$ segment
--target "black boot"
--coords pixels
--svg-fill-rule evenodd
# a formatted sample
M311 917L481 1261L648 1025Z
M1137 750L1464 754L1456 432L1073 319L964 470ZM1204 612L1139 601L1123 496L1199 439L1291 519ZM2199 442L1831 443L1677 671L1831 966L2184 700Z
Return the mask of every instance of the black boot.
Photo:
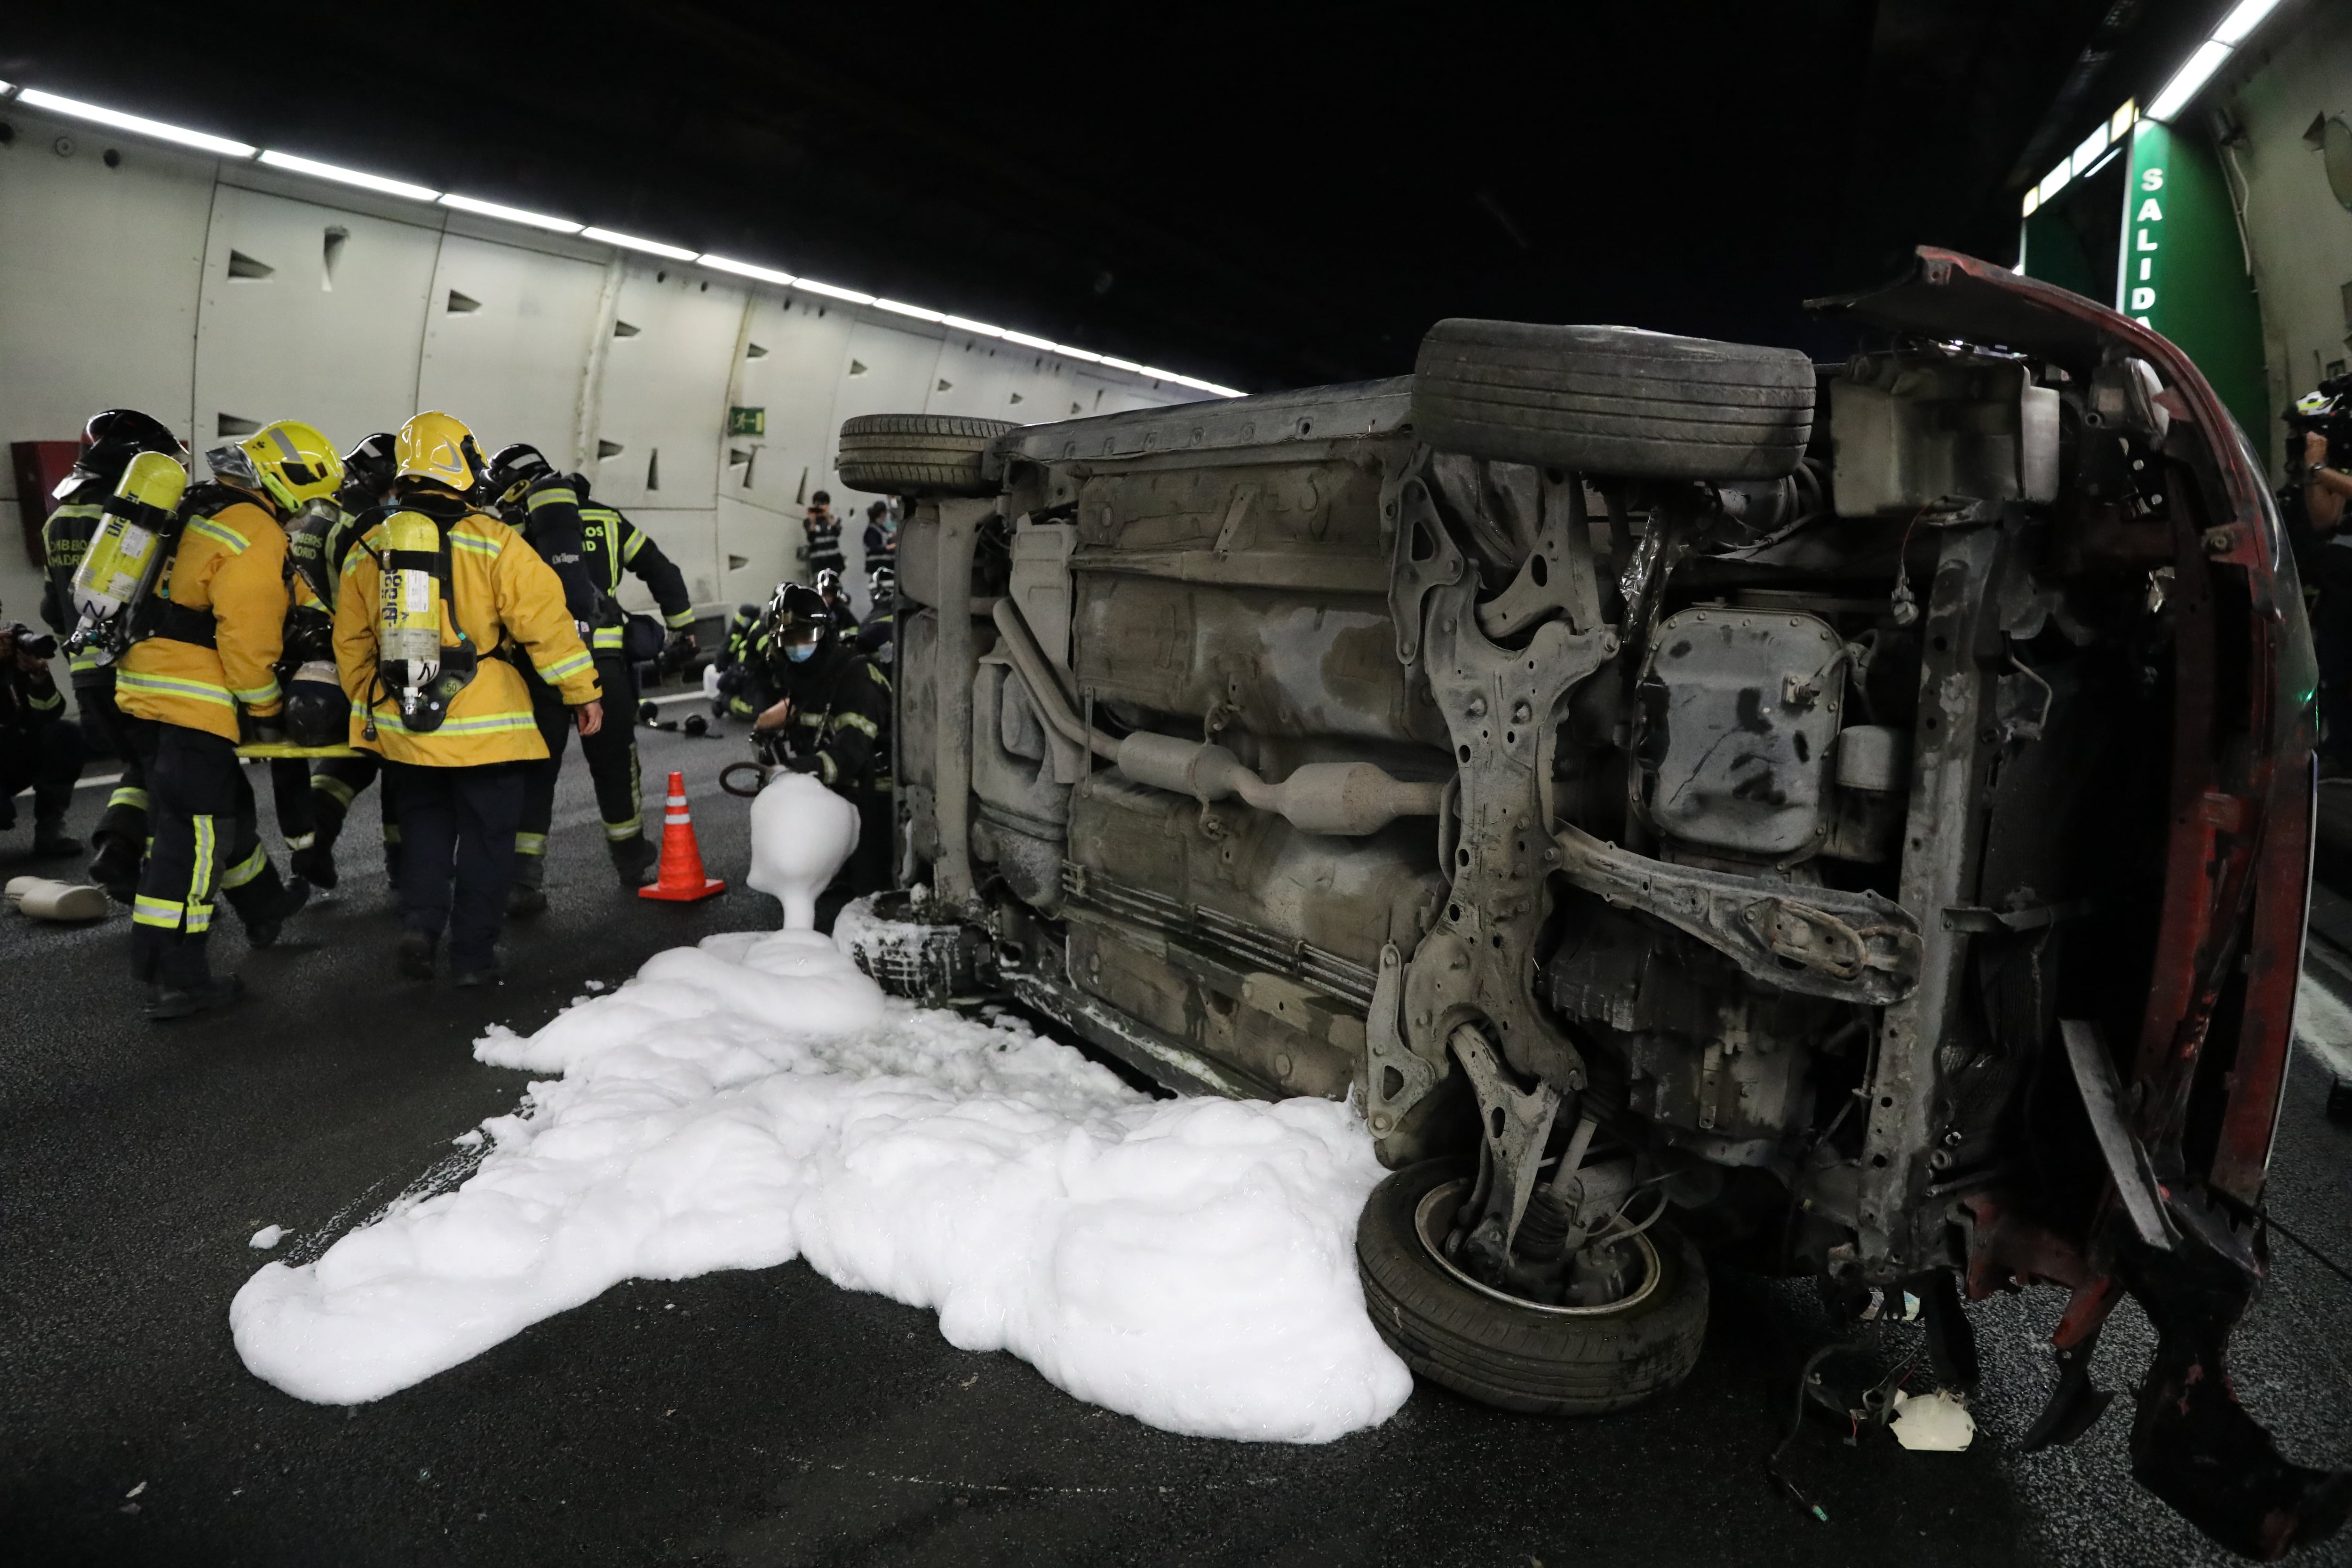
M298 878L277 887L273 896L266 896L252 905L250 911L240 908L250 946L264 950L274 945L281 934L284 922L306 905L311 884Z
M548 900L543 889L545 867L543 855L531 854L516 856L514 877L508 894L507 913L511 917L534 915L545 910Z
M322 890L335 889L339 875L334 859L334 847L347 814L321 792L313 792L314 831L311 844L291 854L289 866L292 875Z
M640 833L625 838L608 841L608 847L621 887L625 890L633 892L649 882L657 859L656 849Z
M118 833L96 834L97 849L87 872L89 881L103 889L113 901L126 907L132 905L142 868L142 845Z
M236 976L208 977L184 987L160 983L150 984L143 1011L150 1021L166 1021L187 1017L202 1011L226 1005L243 997L244 988Z
M40 818L36 821L33 853L37 858L59 858L80 853L86 847L81 841L66 833L62 821L56 818Z
M415 929L402 931L396 946L396 962L400 973L409 979L429 982L435 975L437 939L431 933Z

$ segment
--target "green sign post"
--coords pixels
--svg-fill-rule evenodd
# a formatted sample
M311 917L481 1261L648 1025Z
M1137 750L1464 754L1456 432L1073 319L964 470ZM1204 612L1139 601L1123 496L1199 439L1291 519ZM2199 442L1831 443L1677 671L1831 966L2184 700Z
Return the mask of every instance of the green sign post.
M2260 313L2225 176L2210 146L2144 117L2132 125L2116 288L2116 307L2173 342L2193 360L2262 454L2272 445Z

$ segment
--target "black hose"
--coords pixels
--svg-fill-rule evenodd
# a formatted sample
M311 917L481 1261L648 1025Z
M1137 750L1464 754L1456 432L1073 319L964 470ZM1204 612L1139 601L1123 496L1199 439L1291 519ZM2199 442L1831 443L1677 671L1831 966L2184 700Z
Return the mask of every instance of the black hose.
M1818 1348L1804 1363L1798 1378L1792 1419L1788 1432L1769 1457L1765 1468L1769 1479L1785 1489L1811 1514L1825 1524L1830 1519L1824 1507L1780 1469L1780 1460L1801 1429L1808 1388L1818 1367L1828 1356L1842 1351L1860 1351L1863 1347L1857 1342L1839 1342Z
M767 770L758 762L738 762L724 767L719 780L723 792L741 798L752 798L758 795L767 780ZM754 776L754 783L747 788L738 786L732 780L736 774L748 771Z
M2260 1212L2263 1224L2276 1229L2291 1242L2315 1260L2347 1282L2352 1284L2352 1272L2321 1252L2311 1244L2276 1219L2265 1209Z

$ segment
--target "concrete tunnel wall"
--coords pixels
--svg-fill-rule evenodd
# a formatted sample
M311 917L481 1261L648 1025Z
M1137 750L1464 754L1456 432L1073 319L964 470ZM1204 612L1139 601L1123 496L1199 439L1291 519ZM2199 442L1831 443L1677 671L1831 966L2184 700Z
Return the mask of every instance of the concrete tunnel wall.
M11 102L5 109L16 136L0 147L0 441L73 438L94 410L135 405L174 426L197 454L252 423L289 416L315 423L342 447L422 408L444 408L471 424L487 451L520 439L593 479L596 497L627 510L680 566L699 610L714 615L806 571L794 556L808 494L826 488L846 519L871 499L840 486L832 471L839 424L859 414L919 411L1034 422L1196 400L1200 392L866 308L571 237L152 143ZM39 579L21 542L26 498L0 465L0 619L38 624ZM764 408L765 435L729 437L730 408ZM638 609L651 602L631 577L622 596Z

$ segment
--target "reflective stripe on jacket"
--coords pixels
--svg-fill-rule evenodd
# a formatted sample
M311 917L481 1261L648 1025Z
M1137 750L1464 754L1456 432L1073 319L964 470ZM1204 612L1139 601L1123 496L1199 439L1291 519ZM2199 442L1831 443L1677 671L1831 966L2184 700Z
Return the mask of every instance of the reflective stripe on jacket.
M216 645L211 648L162 636L134 643L117 661L116 702L123 713L209 731L234 742L239 739L238 707L265 717L279 713L282 702L274 668L280 657L289 597L284 577L287 538L276 520L257 502L238 500L185 520L174 553L154 591L177 605L212 614Z
M380 522L346 555L334 621L335 655L342 684L353 705L350 742L395 761L426 766L460 766L545 757L547 752L532 717L530 700L520 673L505 658L482 658L473 679L456 696L442 724L429 734L410 734L400 724L396 698L383 693L377 678L379 558L385 546L385 530ZM512 528L482 512L473 511L444 526L448 536L452 605L443 605L443 646L455 646L458 630L484 655L506 643L574 707L599 697L599 685L589 652L578 636L556 574ZM373 696L377 739L364 739L367 705ZM626 723L629 716L617 714L606 721Z

